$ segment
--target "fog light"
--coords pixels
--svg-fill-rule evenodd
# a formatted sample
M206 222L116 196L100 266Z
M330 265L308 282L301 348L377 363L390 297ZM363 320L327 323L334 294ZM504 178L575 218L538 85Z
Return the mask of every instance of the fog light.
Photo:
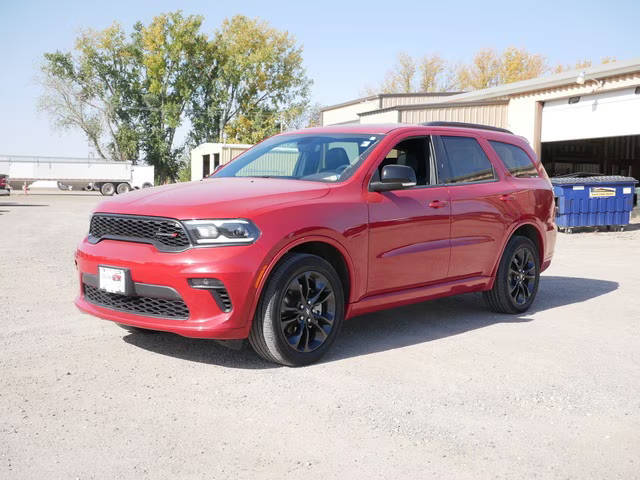
M220 280L213 278L191 278L187 280L191 287L197 289L207 290L219 307L223 312L230 312L232 309L232 305L230 296L224 285Z
M189 278L188 281L191 287L201 289L207 289L224 288L224 286L220 280L213 278Z

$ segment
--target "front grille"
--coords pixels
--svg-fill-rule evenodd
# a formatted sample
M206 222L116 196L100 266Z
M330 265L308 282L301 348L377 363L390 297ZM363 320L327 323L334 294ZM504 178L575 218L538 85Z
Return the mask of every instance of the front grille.
M154 244L159 250L172 251L182 250L190 246L190 241L181 223L176 220L160 218L137 216L94 214L91 220L89 236L90 240L96 242L103 238L127 240Z
M186 320L189 315L189 311L186 305L182 299L169 299L152 297L136 296L130 296L106 292L85 283L84 288L85 299L91 303L103 307L124 312L142 315L181 320Z

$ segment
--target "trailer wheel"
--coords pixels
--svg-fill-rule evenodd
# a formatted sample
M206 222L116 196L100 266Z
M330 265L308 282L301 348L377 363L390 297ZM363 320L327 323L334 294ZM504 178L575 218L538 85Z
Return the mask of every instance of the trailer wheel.
M142 185L143 190L145 188L150 188L154 186L151 183L147 182Z
M116 190L118 194L123 194L129 192L131 189L131 185L130 187L129 183L124 182L118 184Z
M113 183L109 182L107 182L100 185L100 191L102 195L107 196L111 196L114 194L115 190Z

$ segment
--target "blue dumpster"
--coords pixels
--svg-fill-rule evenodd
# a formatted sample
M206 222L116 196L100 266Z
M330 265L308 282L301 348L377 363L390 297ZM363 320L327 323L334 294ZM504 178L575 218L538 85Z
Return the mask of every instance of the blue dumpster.
M631 211L633 207L636 180L632 177L612 176L575 177L557 177L551 178L557 207L556 222L559 229L570 232L573 227L599 226L616 227L622 228L629 223Z

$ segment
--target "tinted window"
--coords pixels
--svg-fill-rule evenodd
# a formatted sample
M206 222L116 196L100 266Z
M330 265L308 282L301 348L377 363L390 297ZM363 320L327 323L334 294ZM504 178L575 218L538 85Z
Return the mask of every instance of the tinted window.
M396 164L409 166L413 169L416 175L417 185L422 186L429 184L429 144L427 138L413 138L404 140L397 144L388 152L383 161L379 164L377 173L373 181L379 180L383 167L387 165Z
M283 143L259 156L252 162L248 163L236 172L234 176L291 176L297 163L300 153L295 142Z
M490 141L490 143L504 164L514 177L537 177L538 173L530 158L523 149L517 146L501 142L494 141Z
M266 140L237 157L228 165L213 175L213 177L275 177L279 178L331 182L343 180L354 171L382 137L381 135L359 134L334 134L328 135L292 134L290 135L279 135Z
M438 158L438 179L439 183L455 183L485 181L496 179L492 165L481 146L476 139L468 137L454 137L444 136L441 137L445 154L444 158Z

